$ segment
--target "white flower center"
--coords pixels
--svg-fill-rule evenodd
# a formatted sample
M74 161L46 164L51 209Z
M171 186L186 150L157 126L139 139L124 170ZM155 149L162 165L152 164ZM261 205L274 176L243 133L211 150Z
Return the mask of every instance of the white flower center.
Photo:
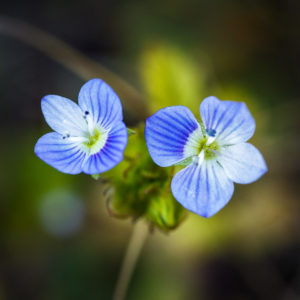
M87 124L87 130L84 136L82 137L78 137L76 138L72 137L72 140L75 139L79 142L80 142L82 150L86 152L88 156L97 153L104 147L108 137L108 131L102 128L97 124L94 123L92 116L91 116L89 111L84 111L83 117L85 120Z
M104 147L108 137L108 132L105 130L101 128L95 128L92 130L91 128L87 134L85 141L83 141L82 146L84 151L90 155L97 153Z
M217 157L220 147L217 141L215 136L216 132L215 130L202 130L200 126L190 134L187 140L186 144L184 148L184 157L193 157L194 162L200 165L205 160L213 159Z

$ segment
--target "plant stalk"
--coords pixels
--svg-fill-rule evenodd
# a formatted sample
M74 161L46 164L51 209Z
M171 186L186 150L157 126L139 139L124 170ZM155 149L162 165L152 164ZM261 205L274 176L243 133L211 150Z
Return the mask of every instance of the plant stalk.
M145 244L148 234L149 230L144 223L140 221L136 223L133 229L127 248L121 267L119 275L114 293L113 300L124 300L126 295L127 290L135 267L139 257Z

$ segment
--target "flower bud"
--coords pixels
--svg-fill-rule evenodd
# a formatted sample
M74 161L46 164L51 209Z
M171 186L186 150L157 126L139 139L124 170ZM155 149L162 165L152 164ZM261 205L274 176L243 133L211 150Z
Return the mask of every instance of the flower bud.
M136 134L131 136L124 154L124 160L112 170L104 174L109 181L113 191L108 198L108 209L112 216L119 217L130 217L135 219L142 217L146 219L152 227L157 227L162 230L168 231L176 227L183 219L185 210L173 197L170 190L171 172L173 168L161 168L152 161L147 149L144 136L144 125L140 125L135 129Z

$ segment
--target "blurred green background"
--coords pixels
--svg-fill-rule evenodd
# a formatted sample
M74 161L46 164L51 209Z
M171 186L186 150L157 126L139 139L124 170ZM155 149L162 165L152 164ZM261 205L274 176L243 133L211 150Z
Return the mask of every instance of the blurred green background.
M300 204L299 200L300 58L300 2L296 0L253 1L189 0L97 1L18 0L0 2L0 92L1 104L0 135L0 299L37 299L42 300L111 299L118 272L132 227L132 221L113 218L108 214L103 196L101 183L85 175L73 176L60 173L39 160L34 154L33 147L40 136L49 131L41 113L40 100L45 94L58 94L76 101L78 92L85 79L42 52L6 34L1 22L5 16L24 21L55 36L115 73L135 87L143 96L132 101L130 94L122 96L127 126L133 126L145 118L135 107L143 107L145 116L164 106L180 104L187 105L197 114L199 105L203 98L213 94L219 98L246 102L256 120L257 130L251 142L262 151L270 171L259 181L250 185L236 185L233 200L220 212L209 220L190 214L180 227L167 235L156 231L149 237L129 288L128 299L148 300L221 299L300 299ZM103 77L113 88L118 89L118 82ZM74 60L73 65L82 63Z

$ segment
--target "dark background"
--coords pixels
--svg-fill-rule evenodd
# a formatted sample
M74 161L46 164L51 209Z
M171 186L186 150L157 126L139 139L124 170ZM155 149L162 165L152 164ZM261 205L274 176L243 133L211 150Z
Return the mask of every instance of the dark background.
M40 109L40 100L46 94L58 94L76 101L80 87L87 79L87 75L73 70L58 59L8 34L7 27L3 27L4 16L13 18L10 24L28 37L24 26L12 25L17 19L30 24L62 40L133 85L141 94L140 104L145 107L145 116L157 110L158 107L180 103L191 107L195 112L204 97L213 94L220 98L246 102L258 123L254 138L250 141L262 151L270 171L259 181L247 186L236 185L236 192L230 204L210 220L192 214L177 230L167 235L157 231L150 236L133 278L127 299L300 299L299 111L300 111L300 1L232 1L210 0L128 1L0 1L0 299L111 299L123 253L132 228L131 221L110 218L101 195L101 184L84 175L73 176L62 174L43 163L32 152L38 137L50 130L45 123ZM122 97L127 125L134 126L138 121L143 121L129 95ZM101 73L95 77L101 77L118 90L118 82ZM72 65L81 65L76 59Z

